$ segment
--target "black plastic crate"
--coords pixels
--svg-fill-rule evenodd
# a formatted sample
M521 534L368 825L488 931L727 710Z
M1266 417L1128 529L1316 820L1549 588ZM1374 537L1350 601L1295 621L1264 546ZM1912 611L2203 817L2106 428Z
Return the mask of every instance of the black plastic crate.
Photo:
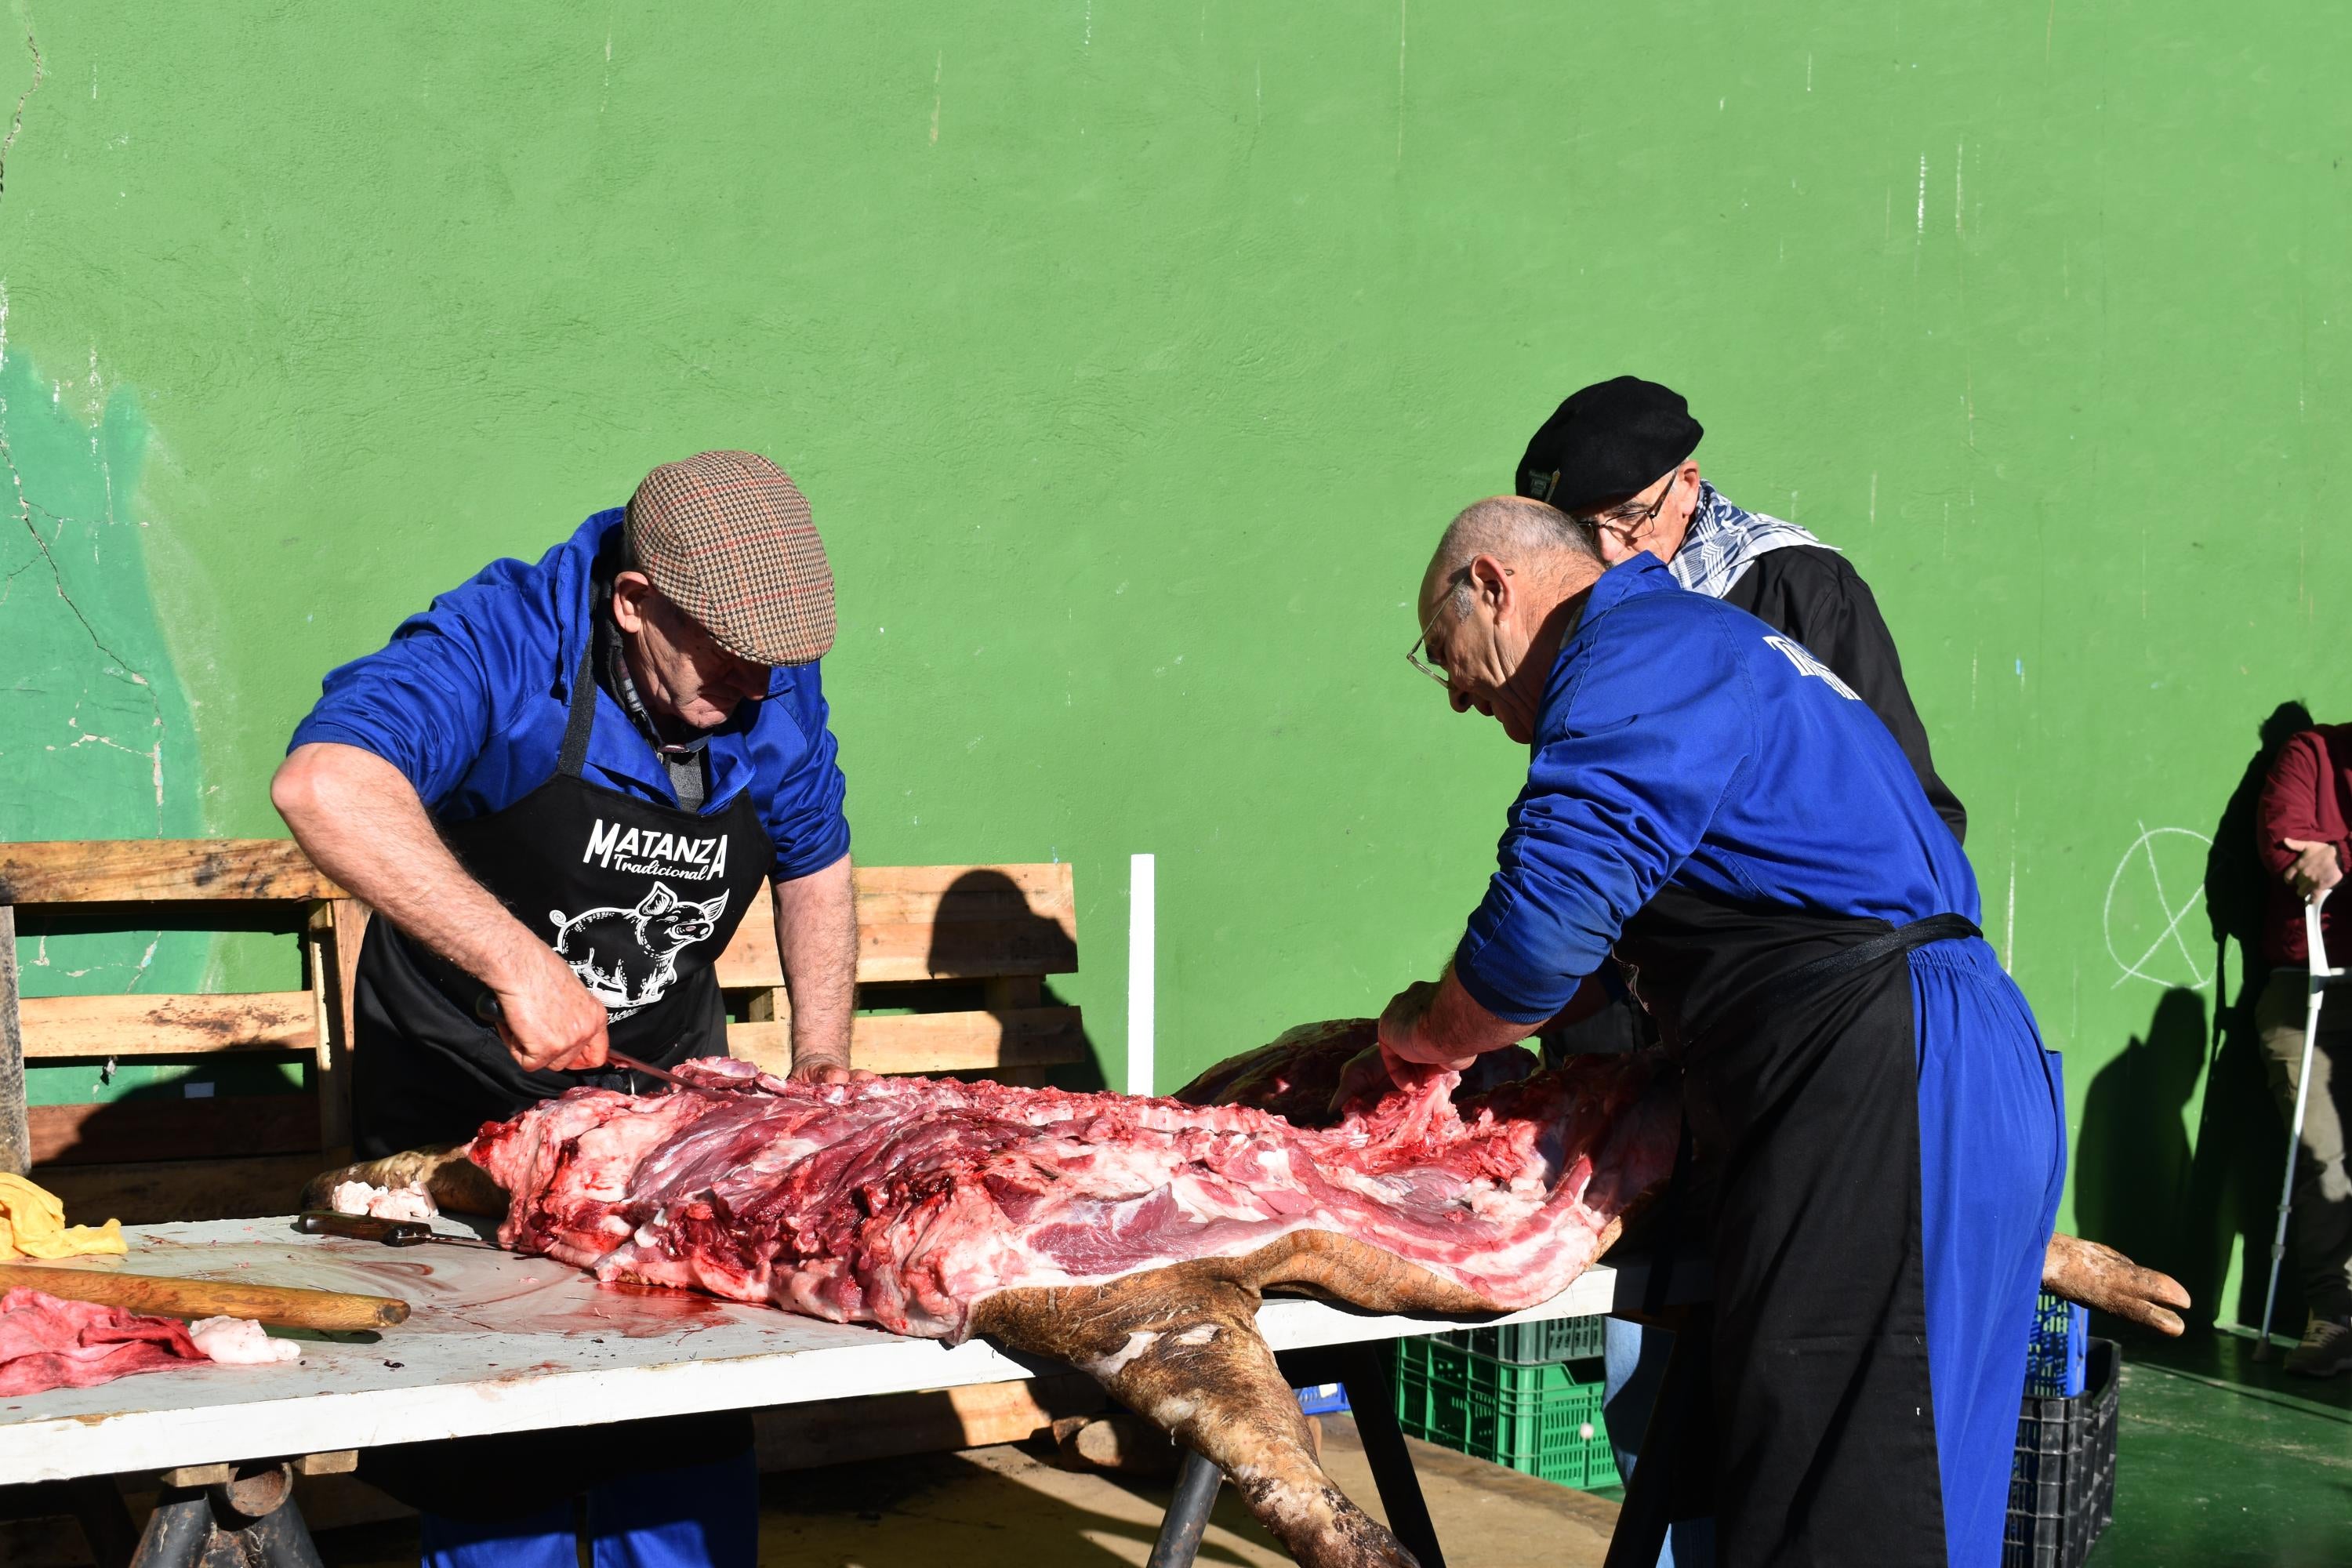
M2113 1520L2119 1392L2119 1352L2115 1341L2091 1340L2086 1348L2084 1392L2072 1398L2028 1396L2022 1400L2004 1538L2002 1568L2081 1568L2100 1533Z

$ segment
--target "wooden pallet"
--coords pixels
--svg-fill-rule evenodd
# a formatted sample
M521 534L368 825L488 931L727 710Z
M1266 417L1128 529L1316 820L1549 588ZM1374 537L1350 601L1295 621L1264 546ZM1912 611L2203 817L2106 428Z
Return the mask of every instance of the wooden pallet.
M284 1212L306 1174L342 1159L351 1139L352 983L371 911L319 871L289 839L213 839L0 843L0 1170L32 1168L79 1214L104 1210L131 1222L242 1216ZM1076 969L1075 891L1070 866L1061 864L856 868L860 1013L852 1026L855 1065L887 1073L970 1071L1021 1079L1089 1055L1079 1012L1047 996L1045 978ZM19 998L13 938L65 922L139 930L160 921L218 929L278 931L300 943L303 988L268 993ZM297 1095L26 1107L21 1069L26 1063L213 1059L229 1055L305 1064L306 1091ZM790 1007L768 899L757 899L717 966L730 1008L730 1053L781 1072L789 1061Z

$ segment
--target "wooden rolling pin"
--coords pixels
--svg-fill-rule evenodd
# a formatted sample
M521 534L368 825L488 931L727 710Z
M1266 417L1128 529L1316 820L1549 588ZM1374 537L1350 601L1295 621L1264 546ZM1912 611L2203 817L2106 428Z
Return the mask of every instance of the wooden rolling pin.
M398 1325L409 1316L409 1304L394 1298L260 1284L149 1276L100 1270L0 1263L0 1291L24 1286L63 1299L84 1300L134 1311L194 1319L215 1316L244 1318L274 1326L332 1331L373 1331Z

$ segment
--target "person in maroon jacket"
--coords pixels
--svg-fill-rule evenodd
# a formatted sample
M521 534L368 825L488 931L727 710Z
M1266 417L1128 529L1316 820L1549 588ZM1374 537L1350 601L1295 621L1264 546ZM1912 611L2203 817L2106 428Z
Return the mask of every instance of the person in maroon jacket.
M2293 1116L2305 1038L2309 964L2303 910L2307 902L2338 887L2352 858L2352 724L2316 726L2290 737L2270 764L2257 812L2257 852L2272 879L2264 932L2264 958L2273 966L2255 1010L2273 1088L2286 1119ZM2352 1068L2352 994L2340 994L2322 1007L2294 1188L2297 1261L2311 1315L2303 1340L2285 1363L2290 1371L2323 1377L2352 1368L2352 1174L2347 1174L2345 1131L2352 1088L2341 1068ZM2352 919L2339 919L2341 910L2322 906L2321 929L2326 961L2340 965L2352 954Z

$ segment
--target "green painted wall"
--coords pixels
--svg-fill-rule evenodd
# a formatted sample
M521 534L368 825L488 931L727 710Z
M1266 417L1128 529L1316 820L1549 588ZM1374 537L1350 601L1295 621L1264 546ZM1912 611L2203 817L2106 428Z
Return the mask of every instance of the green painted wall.
M169 831L274 832L263 782L321 673L494 553L535 554L656 462L708 446L759 447L804 481L840 570L843 637L829 667L861 855L876 862L1061 857L1077 866L1090 1028L1120 1041L1126 854L1160 855L1162 1083L1300 1018L1367 1010L1438 962L1480 886L1517 763L1497 731L1455 719L1401 659L1422 552L1454 506L1507 484L1525 434L1572 384L1633 368L1685 388L1712 431L1700 458L1734 498L1796 518L1847 548L1880 593L1947 776L1970 804L1990 930L2061 1047L2106 1182L2222 1205L2242 1159L2201 1117L2213 952L2193 898L2204 847L2170 828L2209 835L2275 703L2352 709L2334 589L2352 563L2331 463L2351 410L2345 35L2275 1L1860 6L1135 4L551 7L499 23L437 6L131 8L15 3L44 60L0 194L10 445L33 500L87 468L74 433L120 453L111 529L142 541L92 563L94 623L152 682L127 693L27 570L0 611L13 691L0 752L7 832L152 831L145 760L56 742L73 692L106 690L112 737L161 706ZM5 100L33 80L31 53L6 50Z

